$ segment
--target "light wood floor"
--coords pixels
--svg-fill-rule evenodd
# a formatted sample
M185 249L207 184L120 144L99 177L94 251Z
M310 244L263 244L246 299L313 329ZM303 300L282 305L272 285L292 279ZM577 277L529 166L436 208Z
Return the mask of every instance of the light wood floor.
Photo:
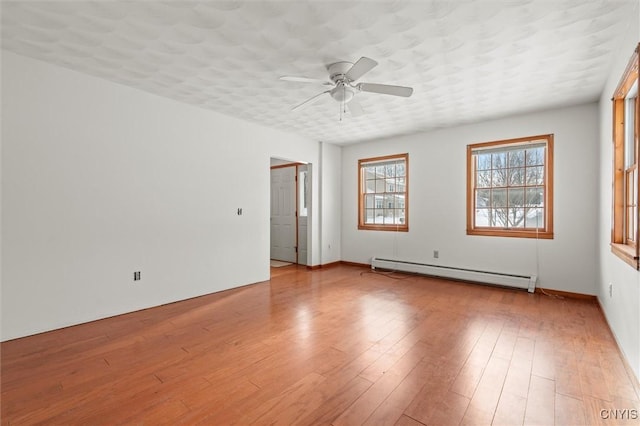
M296 265L272 270L272 281L13 341L2 343L1 411L3 424L226 424L326 424L340 425L541 424L637 424L638 420L615 420L612 416L624 417L623 410L640 410L637 383L630 378L596 302L553 298L524 292L404 275L376 275L360 267L344 266L311 271Z

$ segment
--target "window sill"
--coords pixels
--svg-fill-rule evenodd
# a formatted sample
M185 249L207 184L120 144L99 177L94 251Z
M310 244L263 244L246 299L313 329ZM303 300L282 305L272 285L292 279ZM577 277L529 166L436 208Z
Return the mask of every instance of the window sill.
M406 225L401 226L389 225L358 225L358 229L361 230L368 230L383 231L404 232L408 232L408 226Z
M539 239L553 239L554 237L553 232L543 231L533 231L517 230L495 229L472 229L467 231L467 235L485 236L502 237L528 238Z
M611 249L612 253L637 270L640 269L639 260L636 249L630 246L623 244L615 243L611 243Z

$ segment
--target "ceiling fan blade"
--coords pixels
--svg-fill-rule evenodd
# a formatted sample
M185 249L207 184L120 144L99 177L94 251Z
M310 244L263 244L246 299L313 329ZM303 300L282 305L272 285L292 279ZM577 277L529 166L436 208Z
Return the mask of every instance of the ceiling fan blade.
M349 111L353 117L358 117L363 115L364 111L360 103L354 98L352 100L347 103L347 108L348 106Z
M312 97L297 105L292 108L292 111L297 109L315 100L321 96L327 93L331 93L330 92L329 90L322 92Z
M379 64L375 61L366 57L361 57L347 72L345 75L351 81L357 80L376 66Z
M308 83L318 83L326 85L333 85L329 81L323 80L322 79L310 78L302 76L282 76L278 79L285 81L297 82Z
M368 92L384 94L398 96L407 97L411 96L413 92L413 88L409 87L389 85L382 84L366 83L361 83L356 86L362 91Z

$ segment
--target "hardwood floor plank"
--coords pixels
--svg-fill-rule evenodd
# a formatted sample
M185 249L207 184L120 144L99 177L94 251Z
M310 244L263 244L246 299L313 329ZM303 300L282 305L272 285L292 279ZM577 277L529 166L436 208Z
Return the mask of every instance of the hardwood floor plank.
M509 364L506 360L496 357L490 359L468 407L476 412L482 411L490 414L492 418L498 404L504 383L509 368Z
M526 408L527 398L503 391L500 397L492 422L492 424L498 426L523 425Z
M585 408L582 401L569 396L556 393L555 398L555 424L560 425L574 425L578 426L591 424L587 420Z
M449 392L441 398L440 403L430 417L427 424L436 425L455 425L460 424L463 418L470 401L470 399L453 392Z
M554 424L555 418L555 385L554 381L536 376L531 376L529 395L527 399L526 409L524 421L524 425L547 425Z
M313 271L295 265L275 271L269 281L3 343L0 344L0 416L4 425L59 424L261 424L280 423L305 425L382 424L412 425L441 424L637 424L637 419L621 418L640 406L637 390L596 302L554 298L518 291L403 274L380 275L358 267L342 265Z
M456 378L450 389L451 391L468 398L471 399L484 372L484 366L471 363L465 364L465 365Z

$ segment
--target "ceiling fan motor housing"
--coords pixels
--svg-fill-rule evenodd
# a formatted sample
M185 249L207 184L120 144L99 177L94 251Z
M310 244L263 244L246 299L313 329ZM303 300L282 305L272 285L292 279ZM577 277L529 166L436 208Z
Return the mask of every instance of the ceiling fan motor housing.
M349 80L346 78L346 74L353 65L352 63L348 62L338 62L332 64L328 66L329 75L331 81L337 84L340 81L344 81Z
M335 101L347 103L352 100L356 92L354 88L350 86L350 81L346 76L346 74L353 65L351 62L338 62L328 66L328 69L331 81L336 85L330 92L330 94Z

